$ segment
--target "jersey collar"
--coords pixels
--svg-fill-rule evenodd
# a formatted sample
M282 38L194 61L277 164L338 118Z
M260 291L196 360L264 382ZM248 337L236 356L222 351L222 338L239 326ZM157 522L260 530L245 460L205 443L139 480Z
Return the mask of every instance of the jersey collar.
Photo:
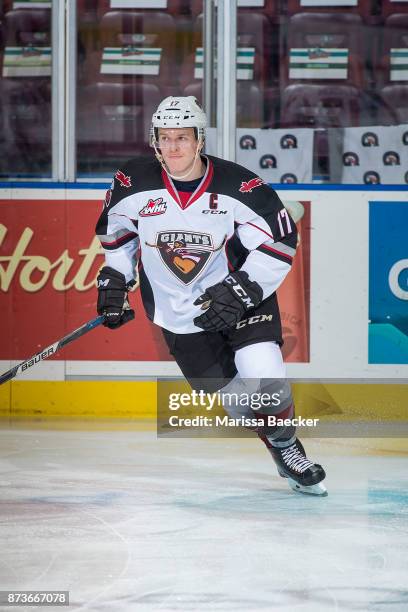
M205 156L201 156L207 161L206 171L201 181L195 191L191 195L187 202L183 205L180 199L177 191L171 178L163 168L162 170L162 177L165 187L172 197L182 210L184 210L200 198L203 193L205 192L213 177L214 170L212 161Z

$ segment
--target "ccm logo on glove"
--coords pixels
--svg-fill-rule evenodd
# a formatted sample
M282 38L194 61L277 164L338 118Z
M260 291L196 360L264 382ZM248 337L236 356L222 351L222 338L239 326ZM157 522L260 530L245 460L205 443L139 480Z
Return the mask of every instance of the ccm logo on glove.
M200 297L195 300L194 305L199 305L207 310L204 313L194 319L194 324L205 331L218 331L234 327L241 319L245 312L259 305L262 300L263 294L262 288L254 281L250 280L247 273L243 271L238 271L227 276L223 281L208 288Z
M249 296L242 285L239 284L231 274L225 278L223 282L229 284L238 297L241 299L247 309L255 307L254 303Z

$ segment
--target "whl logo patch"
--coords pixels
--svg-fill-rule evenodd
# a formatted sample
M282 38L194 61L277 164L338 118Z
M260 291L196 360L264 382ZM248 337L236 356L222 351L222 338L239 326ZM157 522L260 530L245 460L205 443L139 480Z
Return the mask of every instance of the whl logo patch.
M244 181L241 184L239 191L243 193L248 193L252 192L253 189L260 186L264 184L264 180L259 177L255 177L257 178L250 179L248 182Z
M167 209L167 204L162 200L164 199L160 197L155 200L150 199L146 205L139 211L139 215L143 217L150 217L159 215L165 213Z
M166 267L180 280L187 285L193 281L204 268L208 262L213 251L214 251L212 238L210 234L170 231L157 233L156 244L151 246L155 246L158 250L161 258Z

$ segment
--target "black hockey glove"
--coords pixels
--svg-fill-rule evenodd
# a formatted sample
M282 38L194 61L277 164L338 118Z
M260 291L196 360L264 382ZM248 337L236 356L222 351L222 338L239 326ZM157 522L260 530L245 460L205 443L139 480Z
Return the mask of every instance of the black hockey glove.
M111 329L116 329L128 321L134 318L134 310L130 309L128 299L128 290L135 284L135 280L127 283L124 275L111 267L105 266L100 272L97 278L98 297L97 306L97 313L106 317L103 325Z
M240 321L245 312L257 306L262 300L263 292L259 284L254 281L250 281L247 273L243 271L238 271L227 276L223 281L208 288L205 293L195 300L194 305L202 305L202 309L207 311L194 319L194 324L206 331L218 331L233 327Z

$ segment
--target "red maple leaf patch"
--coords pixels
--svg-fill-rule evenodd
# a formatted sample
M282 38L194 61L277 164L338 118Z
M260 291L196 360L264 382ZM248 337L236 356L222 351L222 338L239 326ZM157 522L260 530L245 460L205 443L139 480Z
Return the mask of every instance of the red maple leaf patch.
M130 176L126 176L122 171L118 170L115 175L115 177L119 182L122 187L130 188L132 185Z
M257 178L250 179L248 182L244 181L241 183L241 187L239 189L240 192L245 193L252 192L253 189L260 186L264 184L264 180L259 177L255 177Z

